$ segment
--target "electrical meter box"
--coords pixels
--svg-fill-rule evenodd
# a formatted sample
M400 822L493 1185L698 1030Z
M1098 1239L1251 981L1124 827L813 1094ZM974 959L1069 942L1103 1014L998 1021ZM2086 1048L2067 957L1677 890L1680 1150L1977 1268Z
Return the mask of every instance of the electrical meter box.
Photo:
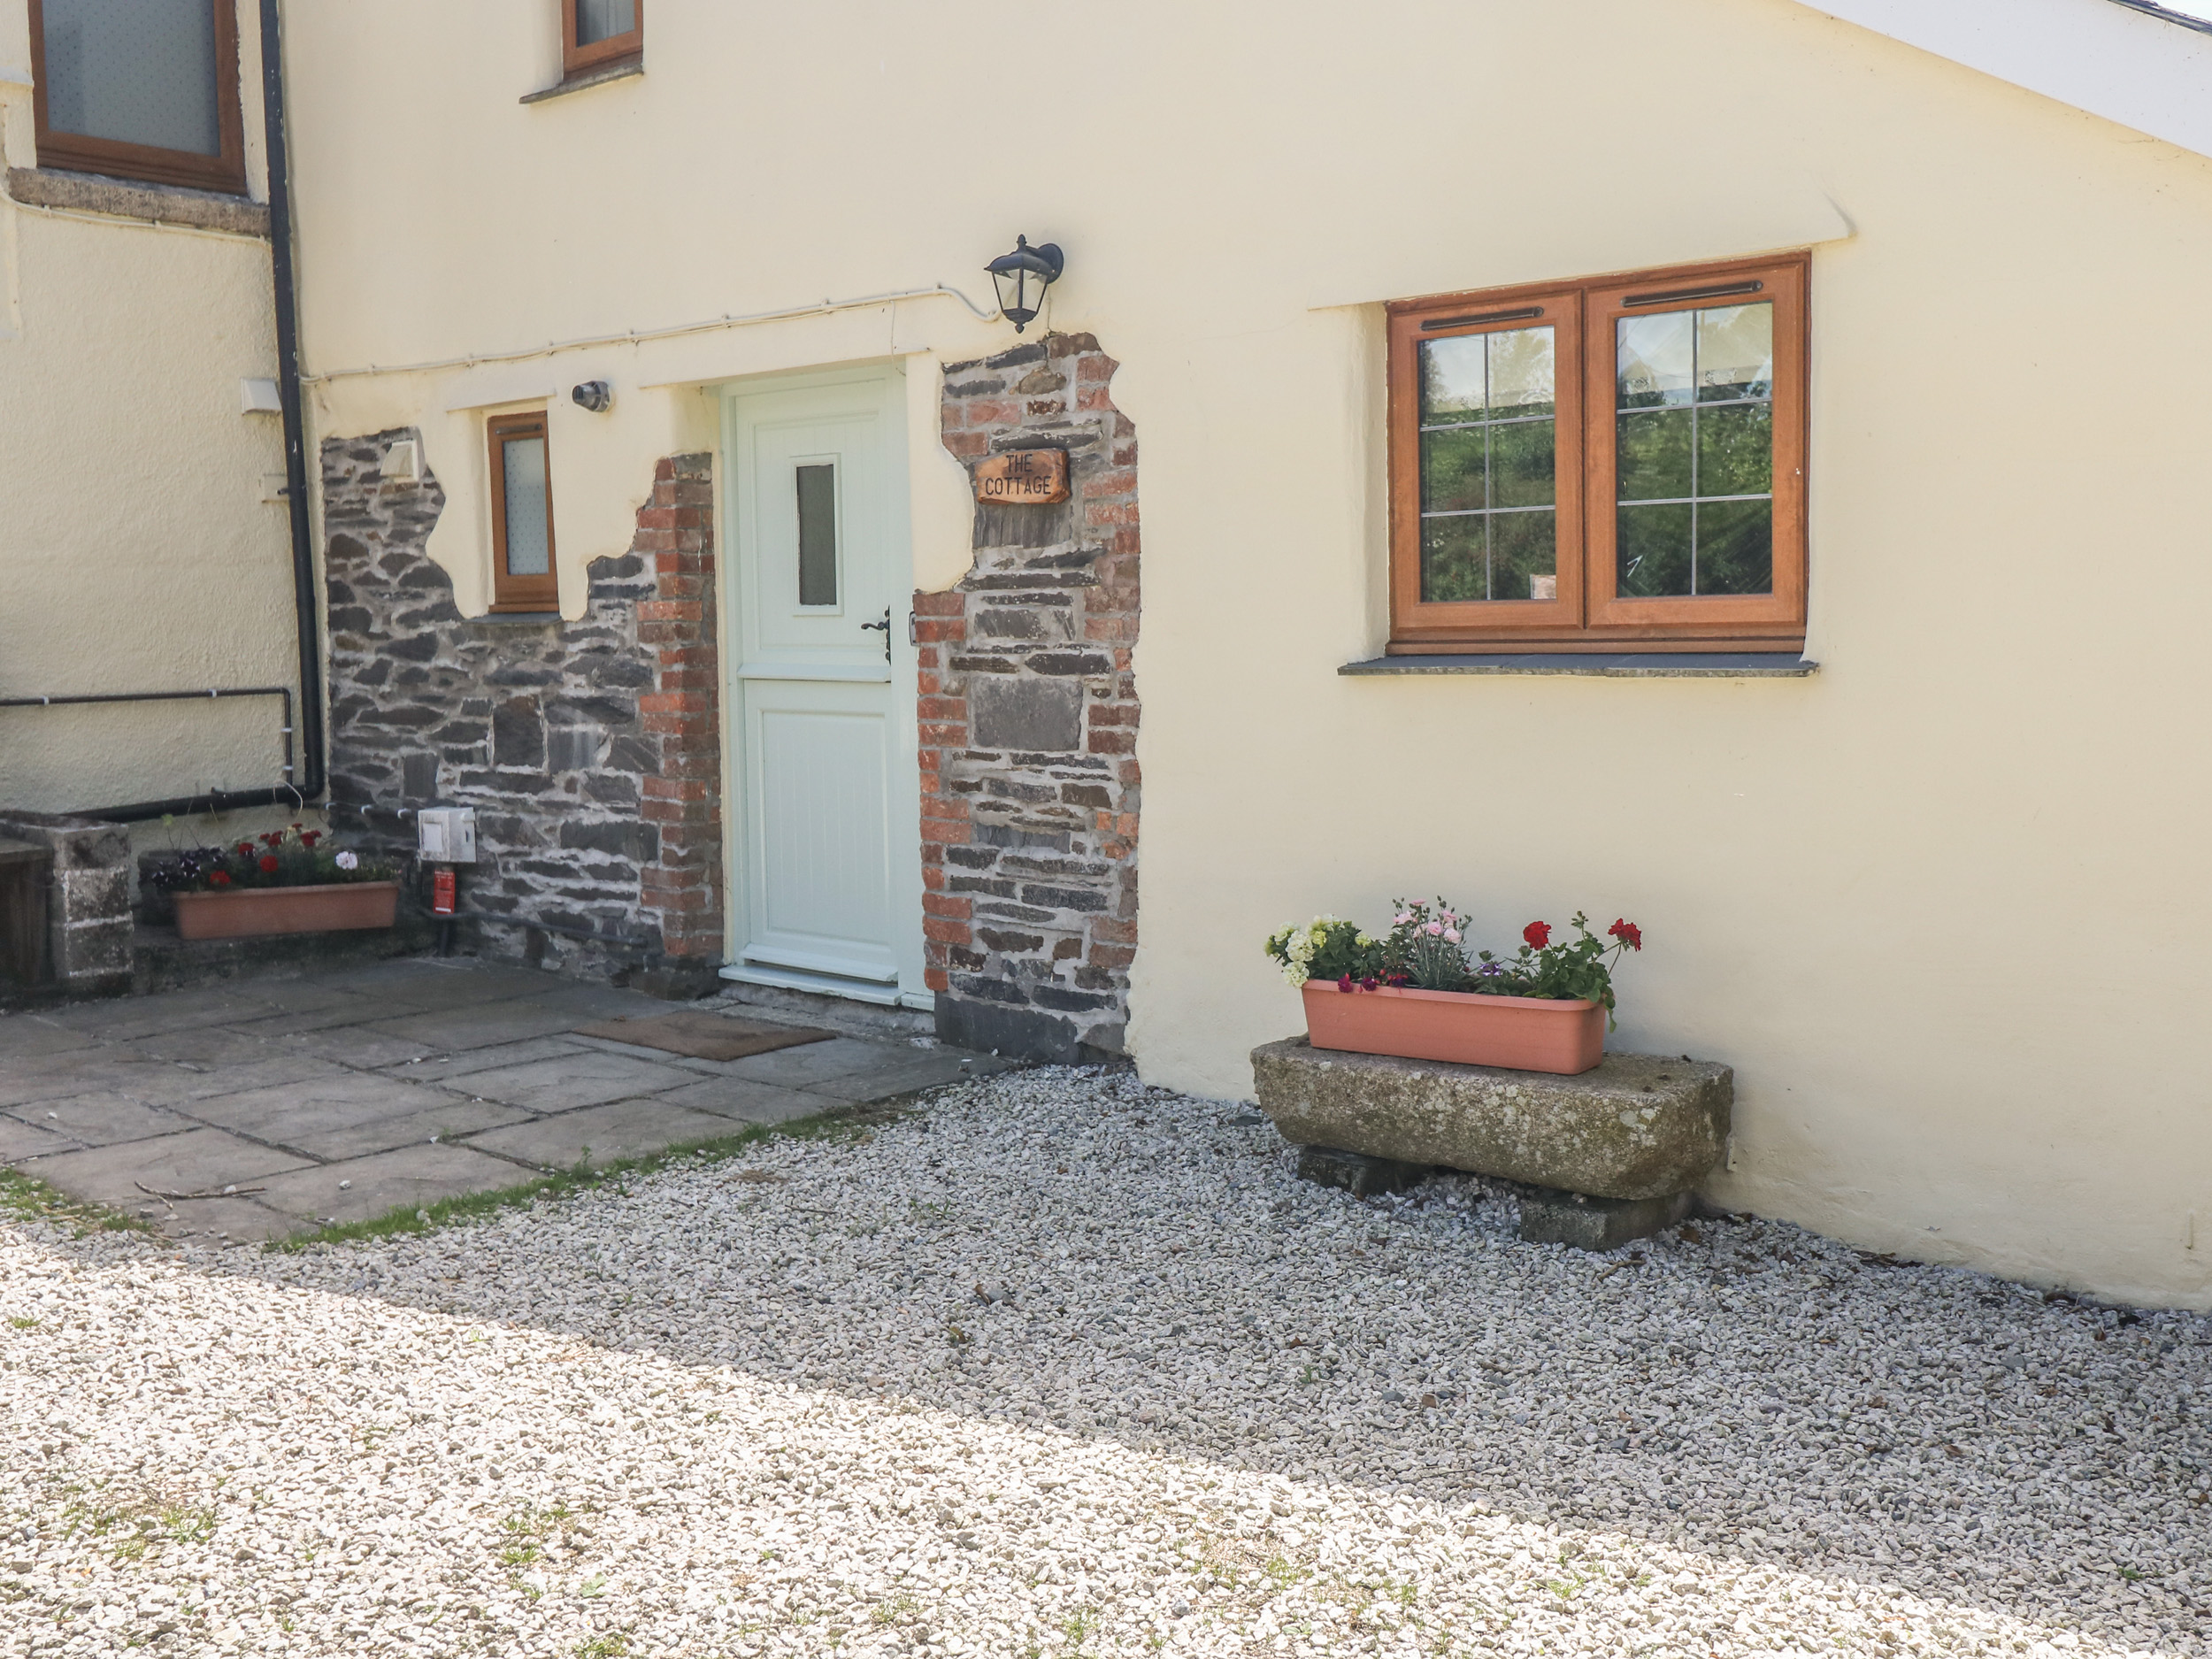
M473 808L426 808L418 813L419 856L425 862L439 864L472 864L477 861L476 818Z

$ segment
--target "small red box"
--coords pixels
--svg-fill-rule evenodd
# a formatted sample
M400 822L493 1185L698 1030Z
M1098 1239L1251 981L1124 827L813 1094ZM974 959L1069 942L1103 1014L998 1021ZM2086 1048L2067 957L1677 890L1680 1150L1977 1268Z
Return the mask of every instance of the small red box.
M438 868L434 874L434 913L442 916L454 915L456 907L456 873L451 868Z

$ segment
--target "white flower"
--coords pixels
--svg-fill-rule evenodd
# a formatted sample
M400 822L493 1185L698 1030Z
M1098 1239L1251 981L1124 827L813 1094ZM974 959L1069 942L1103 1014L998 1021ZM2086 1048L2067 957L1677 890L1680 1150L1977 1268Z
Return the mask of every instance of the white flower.
M339 869L349 872L357 869L359 861L357 855L350 851L341 851L335 855L334 862Z

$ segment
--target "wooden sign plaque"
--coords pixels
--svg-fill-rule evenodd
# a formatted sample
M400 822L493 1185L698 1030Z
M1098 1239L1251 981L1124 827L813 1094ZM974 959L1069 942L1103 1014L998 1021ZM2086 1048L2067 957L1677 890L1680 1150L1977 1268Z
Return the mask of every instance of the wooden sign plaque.
M1068 453L1063 449L1049 448L1009 451L981 460L973 473L978 502L1025 504L1050 504L1068 501L1071 494L1068 472Z

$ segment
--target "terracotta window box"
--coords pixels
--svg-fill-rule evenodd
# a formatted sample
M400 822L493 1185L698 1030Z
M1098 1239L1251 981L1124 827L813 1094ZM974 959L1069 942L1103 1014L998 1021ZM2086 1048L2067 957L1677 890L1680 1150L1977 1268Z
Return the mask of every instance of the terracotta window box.
M179 893L174 895L178 931L183 940L195 941L323 932L387 928L395 926L398 885L396 881L365 881L335 884Z

